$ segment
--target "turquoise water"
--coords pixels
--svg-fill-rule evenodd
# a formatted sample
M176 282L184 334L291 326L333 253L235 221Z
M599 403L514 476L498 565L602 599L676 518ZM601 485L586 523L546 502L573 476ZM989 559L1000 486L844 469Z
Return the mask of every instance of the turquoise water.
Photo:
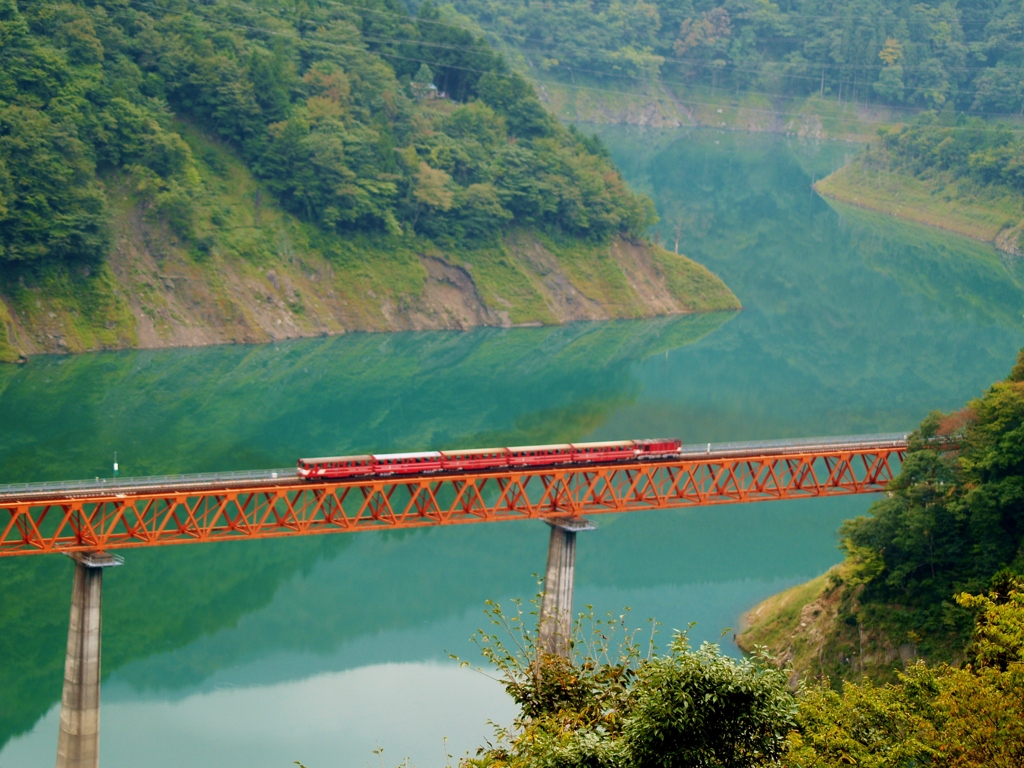
M283 466L303 454L668 435L695 442L910 429L929 409L957 407L1007 371L1024 339L1024 295L1015 268L987 247L850 209L836 209L813 194L809 185L843 161L851 148L710 131L658 132L622 128L602 132L629 181L653 195L663 219L657 233L672 248L678 224L681 250L720 273L745 304L740 313L652 321L467 332L348 336L263 346L111 353L34 360L22 367L0 367L0 483L108 475L115 450L124 475ZM108 573L104 601L103 765L107 768L290 766L297 759L310 768L380 763L372 751L381 745L386 766L408 756L418 767L442 766L492 735L487 721L508 722L514 709L495 682L448 659L448 652L476 660L469 636L484 623L483 602L531 596L544 563L547 530L540 523L502 525L130 551L125 566ZM715 639L754 603L839 561L834 532L842 519L865 512L871 499L853 498L600 517L598 530L579 537L577 601L603 612L630 606L638 624L651 615L668 631L697 620L696 639ZM70 564L59 557L0 561L0 768L24 768L53 762L70 586Z

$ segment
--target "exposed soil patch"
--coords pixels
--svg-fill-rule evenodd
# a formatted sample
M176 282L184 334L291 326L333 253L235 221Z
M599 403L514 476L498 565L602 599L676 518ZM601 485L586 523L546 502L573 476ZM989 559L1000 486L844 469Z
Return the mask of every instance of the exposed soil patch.
M680 311L680 304L672 295L665 282L664 277L652 258L650 249L624 240L618 240L611 245L611 254L622 270L634 292L641 298L645 305L658 314L672 314Z
M416 330L435 329L439 328L465 330L475 326L509 326L508 315L491 309L485 305L470 274L462 267L453 265L438 257L421 255L420 260L426 271L427 275L422 294L404 307L387 307L384 314L395 326Z
M606 308L588 298L577 288L563 271L556 255L546 248L539 240L518 238L510 247L510 251L517 257L525 262L536 276L544 289L544 297L551 313L561 322L584 320L604 320L610 317Z

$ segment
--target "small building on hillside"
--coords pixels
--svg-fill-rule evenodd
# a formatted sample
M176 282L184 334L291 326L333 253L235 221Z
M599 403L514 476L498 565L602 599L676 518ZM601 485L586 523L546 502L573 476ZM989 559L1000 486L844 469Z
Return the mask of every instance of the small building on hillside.
M413 77L409 87L413 95L417 100L428 99L435 99L439 97L439 92L437 87L433 82L434 75L427 64L422 63L415 76Z

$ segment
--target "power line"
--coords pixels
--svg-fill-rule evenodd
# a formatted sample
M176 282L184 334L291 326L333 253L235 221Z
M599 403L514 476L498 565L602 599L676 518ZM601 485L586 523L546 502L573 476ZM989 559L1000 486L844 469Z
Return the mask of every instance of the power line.
M414 24L426 24L456 29L474 34L480 34L525 41L525 36L498 33L481 26L469 26L454 24L433 19L426 19L359 5L352 5L334 0L320 0L318 4L360 13L369 13L396 18ZM428 45L456 50L494 50L488 46L462 46L418 40L382 37L372 42ZM999 71L1024 73L1024 67L956 67L943 65L943 70L949 72L978 72L990 69L1001 69ZM825 67L846 71L854 70L879 71L885 67L881 64L852 64L832 62ZM663 54L650 52L666 62L702 66L708 66L707 60L667 56ZM218 2L215 7L229 7L249 11L258 10L277 19L283 18L262 7L228 2ZM533 53L543 55L551 51L543 48L527 48L517 44L514 48L517 52ZM732 71L759 73L763 70L759 67L746 67L732 63L728 68ZM900 65L904 71L931 71L931 67L926 66ZM587 49L599 54L615 54L619 49L591 48ZM787 74L792 79L818 80L818 76ZM574 67L573 71L587 71L612 77L616 74ZM766 38L762 36L757 39L791 42L793 38ZM847 17L817 16L807 16L808 18L835 19ZM149 5L164 12L173 13L171 9L161 6ZM549 47L553 51L560 44L553 41ZM817 67L819 63L808 61L806 65Z
M330 0L321 0L321 4L349 9L355 11L408 19L413 23L422 23L447 27L477 34L491 34L497 37L525 41L529 36L497 33L484 27L475 28L434 20L402 15L392 12L360 6L353 6ZM876 71L884 68L884 64L843 64L832 62L829 66L835 69ZM669 56L651 51L651 55L658 56L666 62L707 66L708 62L704 59L694 59ZM986 66L968 67L943 66L945 72L965 72L982 71L995 68ZM530 52L542 55L550 51L542 48L528 48L517 44L514 49L520 52ZM729 67L732 71L761 72L760 67L744 67L733 64ZM923 66L901 65L904 71L930 71L931 67ZM619 49L595 48L587 46L589 51L607 54L617 53ZM794 42L792 37L776 38L768 38L760 36L758 41ZM1024 67L1002 67L1003 71L1024 73ZM454 49L473 50L481 46L457 46L448 44ZM809 80L816 81L817 77L809 76L787 75L787 77L802 77ZM549 45L550 50L556 49L559 43L552 41ZM808 61L808 66L817 66L817 63ZM845 17L823 17L812 17L826 19ZM388 38L383 38L381 42L387 42Z
M517 76L513 73L503 73L463 66L431 59L404 55L321 39L312 41L318 45L332 49L341 50L405 61L478 74L489 74L499 77L511 78ZM193 14L195 18L213 26L219 26L224 29L236 29L262 33L272 36L297 38L299 42L310 41L310 37L301 37L291 25L281 31ZM526 76L533 83L578 91L631 96L619 90L578 85ZM655 94L644 94L643 98L666 102L670 104L697 107L723 108L722 102L706 102L672 96L659 96ZM730 110L780 117L807 118L807 114L800 112L788 112L758 107L729 105ZM891 120L875 120L855 116L851 117L830 115L826 118L847 124L890 125ZM138 0L132 0L132 6L146 7L165 12L167 8ZM1024 129L1013 129L998 127L971 129L981 131L999 131L1024 132ZM992 117L1016 117L1016 113L980 113ZM36 6L60 9L61 6L43 2L32 2ZM749 94L775 98L771 93L747 90ZM417 45L419 40L395 40L404 44ZM273 19L290 23L281 17L268 14ZM902 111L918 112L907 108L895 108ZM781 97L796 100L799 97Z
M415 39L399 38L370 37L363 33L362 39L369 43L403 45L469 52L484 52L494 54L494 49L488 46L462 46ZM707 85L669 79L663 76L652 78L580 67L573 67L559 64L559 68L574 73L594 74L600 77L631 80L646 85L652 79L660 84L675 85L683 87L708 89ZM800 101L808 97L773 93L749 89L722 87L723 91L745 94L789 101ZM884 109L916 115L922 109L895 105L884 105ZM988 117L1017 117L1016 113L971 111L971 114ZM819 82L819 76L787 74L786 78L804 80L815 83ZM760 72L761 69L732 67L732 71ZM555 82L564 87L577 88L581 87L557 81L546 81ZM436 62L441 66L454 66L443 62ZM863 87L870 87L870 83L862 81ZM1024 66L1016 69L1024 74ZM880 71L883 67L879 66L871 69ZM530 77L540 82L544 82L535 77ZM1015 71L1006 67L1004 71ZM376 51L382 55L392 55ZM903 67L911 70L919 68Z
M365 42L380 44L409 45L459 51L494 53L490 46L463 46L418 39L375 37L370 37L363 33L362 37ZM649 78L639 76L565 65L558 66L571 73L582 72L608 78L626 79L646 85ZM751 89L729 88L730 92L794 101L806 98L806 96L792 96ZM830 64L828 69L881 71L883 66ZM704 85L669 79L659 75L657 79L660 83L691 88L708 88ZM792 80L800 80L816 83L820 80L819 75L800 75L789 73L783 76ZM1015 117L1016 113L975 111L971 114L988 117ZM885 109L910 114L917 114L921 108L886 105ZM676 63L690 63L707 66L706 60L670 58L660 57L664 60ZM761 67L743 67L732 65L728 70L761 74ZM347 9L359 10L378 11L324 0L324 4ZM929 70L928 67L905 66L903 71ZM1010 72L1016 71L1024 73L1024 67L1012 68L1007 67L1000 70ZM992 68L984 67L962 69L969 71L981 71ZM402 18L415 23L421 20L406 16ZM250 10L246 5L223 4ZM606 49L597 49L598 53L614 53ZM380 13L395 16L399 15L389 12L380 11ZM543 54L547 52L532 49L532 52ZM816 63L808 62L808 66L818 67ZM440 23L433 20L423 20L432 23ZM566 87L576 87L568 84L561 83ZM524 48L514 49L522 53ZM441 62L441 66L451 66ZM840 84L845 83L840 76ZM871 84L864 82L865 88ZM279 20L281 17L271 15ZM858 84L854 80L853 87Z
M646 86L652 80L661 84L708 90L709 86L699 83L671 79L661 74L652 78L624 73L558 64L554 68L566 71L573 75L577 73L592 74L602 78L609 78L632 81ZM485 50L493 52L490 48L486 49L476 46L459 46L429 41L362 36L365 41L371 43L405 45L472 52ZM743 88L724 87L720 89L731 93L761 96L777 100L796 101L805 99L808 95L790 95ZM818 75L800 75L789 73L782 76L788 79L817 83L821 80ZM897 112L916 114L921 108L885 104L884 108ZM972 111L971 114L988 117L1015 117L1017 113ZM840 78L840 85L850 84L852 88L860 85L866 88L873 86L868 80L851 81ZM760 69L733 67L729 71L761 72ZM950 89L950 94L968 93L957 89ZM871 68L881 72L882 66ZM566 83L561 83L566 87L576 87ZM1024 68L1016 68L1019 72L1024 73ZM1016 71L1009 68L1004 69L1009 72Z
M479 74L492 74L503 77L513 77L513 75L472 68L435 60L408 56L377 50L359 49L364 52L390 58L425 64ZM580 91L619 95L623 95L622 91L611 89L569 84L559 81L545 80L527 75L528 79L535 83ZM683 99L673 96L662 97L652 94L644 94L644 98L652 98L672 104L703 107L722 107L721 102L705 102ZM804 118L806 114L799 112L786 112L755 107L736 106L728 108L746 112L774 115L780 117ZM828 116L831 119L850 124L891 125L891 120L874 120L858 117L842 117ZM1016 113L974 113L991 117L1017 117ZM916 114L922 111L904 107L886 108ZM746 91L746 93L773 98L773 94L755 91ZM974 130L990 130L994 131L1009 130L1016 132L1023 129L1006 129L994 127ZM330 47L340 45L323 40L320 44ZM781 97L796 101L801 97ZM416 41L400 41L409 44L416 44Z
M319 4L324 5L343 7L358 11L400 18L412 18L418 22L445 26L473 32L478 32L480 28L487 32L485 27L474 28L468 25L459 25L436 20L422 19L401 13L363 6L351 5L335 0L320 0ZM794 12L781 12L780 17L783 21L790 18L800 18L825 21L847 21L855 19L853 14L831 15L805 14ZM889 14L883 17L884 21L894 21L898 23L913 23L912 19L899 17L892 14L891 10L885 8L884 13ZM857 20L867 23L877 23L880 19L878 15L865 14L857 16ZM959 19L958 24L981 25L987 25L999 20L979 20L975 21ZM747 14L743 13L730 18L745 18ZM1019 19L1018 23L1024 28L1024 19Z

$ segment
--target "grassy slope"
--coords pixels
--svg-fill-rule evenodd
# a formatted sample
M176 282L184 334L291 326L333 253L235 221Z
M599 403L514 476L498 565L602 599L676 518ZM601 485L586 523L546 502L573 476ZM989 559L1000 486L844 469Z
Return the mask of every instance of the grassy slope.
M824 196L857 206L886 213L897 217L956 232L977 240L997 243L1002 249L1014 252L1019 247L1016 235L1024 217L1024 197L1004 187L981 188L967 181L959 181L941 173L929 178L919 178L878 168L863 159L858 159L815 184L815 189Z
M113 223L114 244L109 262L98 270L49 267L34 271L11 271L0 277L0 360L15 360L21 353L74 352L91 349L257 341L358 330L463 327L480 324L548 324L577 319L631 318L683 312L737 309L740 304L724 284L703 267L647 244L595 243L545 236L533 230L515 230L505 240L482 248L442 248L421 238L328 236L276 207L232 151L186 124L177 126L198 159L203 184L197 200L194 242L205 242L205 249L181 242L140 203L129 178L118 175L105 178ZM658 302L641 286L630 285L619 252L625 250L656 278ZM597 306L582 314L552 289L552 276ZM457 289L451 275L430 277L424 259L429 257L464 271L469 278ZM524 246L544 253L544 267L518 257Z

